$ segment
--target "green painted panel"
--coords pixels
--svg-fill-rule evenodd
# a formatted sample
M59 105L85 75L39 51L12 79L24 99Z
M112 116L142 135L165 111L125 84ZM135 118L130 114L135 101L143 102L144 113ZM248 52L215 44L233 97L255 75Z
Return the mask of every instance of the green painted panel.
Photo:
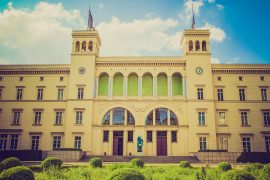
M157 80L157 95L160 96L168 96L168 91L167 76L164 74L160 74L162 75L158 75Z
M101 96L108 96L109 79L109 78L107 74L103 74L105 75L101 75L99 78L98 89L98 95Z
M183 95L182 79L181 75L179 74L174 74L172 77L172 95L175 96Z
M142 81L142 95L145 96L153 96L153 77L149 74L147 74L143 76Z
M128 79L128 96L138 96L138 76L135 74L133 74L129 76Z
M123 96L123 80L124 80L122 75L120 74L118 74L114 76L113 83L113 96Z

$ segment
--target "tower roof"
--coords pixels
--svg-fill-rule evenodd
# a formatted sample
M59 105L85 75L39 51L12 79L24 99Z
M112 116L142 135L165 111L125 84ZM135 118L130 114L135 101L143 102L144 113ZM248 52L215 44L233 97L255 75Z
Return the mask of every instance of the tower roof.
M88 25L87 30L94 30L93 21L93 19L90 8L90 4L89 6L88 19Z

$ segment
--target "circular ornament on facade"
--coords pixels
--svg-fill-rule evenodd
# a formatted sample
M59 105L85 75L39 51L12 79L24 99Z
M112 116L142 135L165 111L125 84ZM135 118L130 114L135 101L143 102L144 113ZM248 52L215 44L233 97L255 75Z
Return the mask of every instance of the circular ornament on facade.
M195 71L196 71L197 74L203 74L203 68L201 67L197 67Z
M86 70L84 67L80 67L78 71L79 71L80 74L84 74Z

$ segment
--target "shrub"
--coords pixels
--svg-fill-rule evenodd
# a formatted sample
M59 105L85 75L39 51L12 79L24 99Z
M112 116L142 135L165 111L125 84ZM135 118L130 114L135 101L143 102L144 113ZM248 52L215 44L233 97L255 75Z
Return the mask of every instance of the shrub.
M222 173L221 180L255 180L255 177L248 173L243 171L238 171L232 170L227 172L223 174Z
M117 169L111 173L111 177L110 175L109 180L144 180L145 178L143 174L142 174L138 171L134 169L128 168L124 168L122 169Z
M270 164L265 165L263 168L262 168L260 172L260 176L262 179L266 179L269 180L270 178Z
M0 174L4 169L2 162L0 162Z
M134 166L140 167L143 168L144 167L144 163L141 159L137 158L135 158L131 160L131 164Z
M260 171L264 166L262 164L258 163L254 163L252 164L248 164L242 169L245 171L250 173L256 177L259 176L260 172Z
M18 158L14 157L10 157L6 159L2 162L2 165L3 169L8 169L14 167L23 165L22 164L21 162Z
M225 162L222 162L218 164L218 169L222 171L227 171L232 169L232 167L229 163Z
M16 166L18 167L13 167L6 170L1 173L0 180L34 180L34 175L32 171L28 168L23 166Z
M90 161L90 166L95 168L100 167L98 168L102 168L102 162L101 158L97 157L93 158L91 158Z
M238 162L247 163L247 162L252 163L257 163L255 162L262 163L269 163L270 161L270 153L268 152L242 152L240 156L238 157L236 161Z
M180 161L179 166L179 167L184 168L191 168L191 166L189 162L185 161Z
M53 168L60 169L61 165L63 164L62 160L59 159L54 157L48 157L42 161L41 166L43 170L43 171L47 171L48 169Z

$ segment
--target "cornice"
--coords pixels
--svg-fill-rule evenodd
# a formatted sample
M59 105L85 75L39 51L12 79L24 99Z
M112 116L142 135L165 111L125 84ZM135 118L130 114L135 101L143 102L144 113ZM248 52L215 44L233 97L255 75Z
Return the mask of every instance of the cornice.
M270 64L212 64L212 73L215 74L270 74Z

